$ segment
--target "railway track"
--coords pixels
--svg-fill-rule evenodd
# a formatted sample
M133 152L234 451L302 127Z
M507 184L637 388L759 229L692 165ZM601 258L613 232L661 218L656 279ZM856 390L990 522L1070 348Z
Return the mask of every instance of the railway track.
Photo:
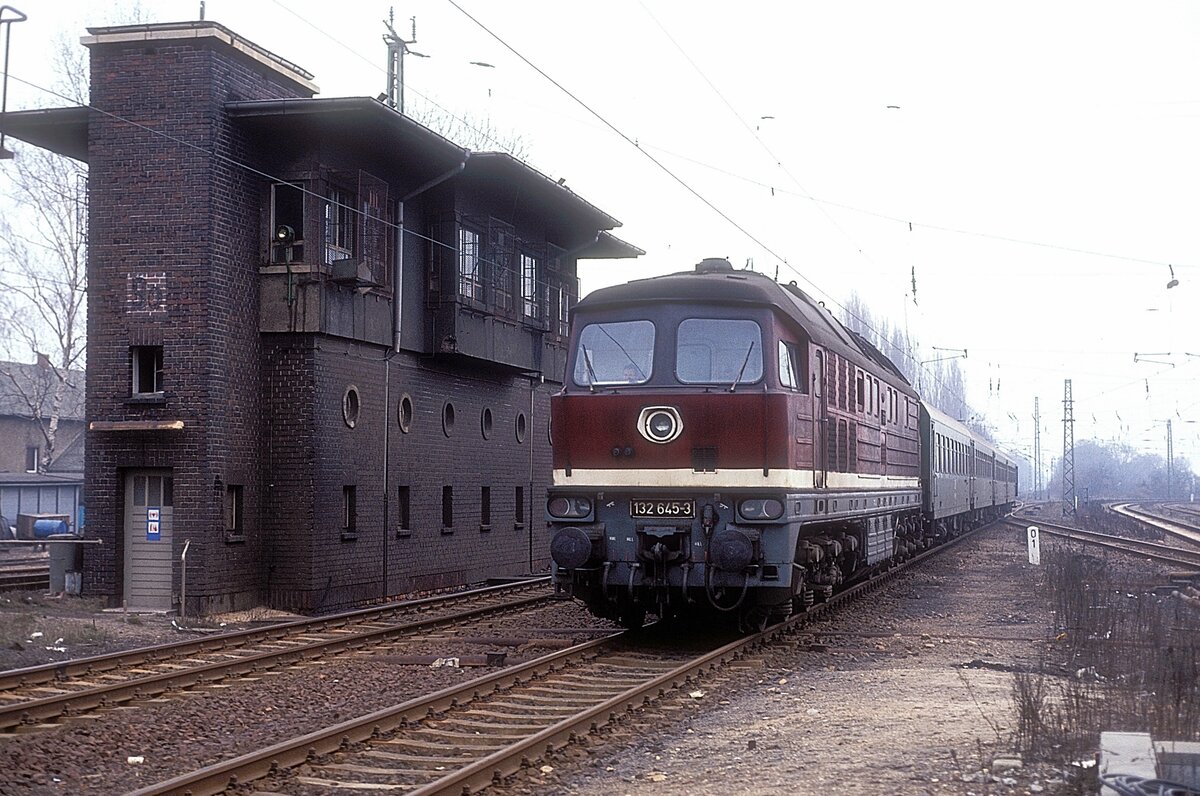
M1134 506L1133 504L1123 503L1109 506L1108 510L1123 516L1131 518L1194 546L1200 546L1200 531L1192 525L1180 523Z
M387 643L433 627L465 623L509 611L520 610L555 599L547 586L548 578L491 587L240 632L0 673L0 732L97 709L160 696L167 692L250 675L309 660Z
M1143 558L1149 558L1195 571L1200 571L1200 551L1187 549L1172 545L1139 540L1047 522L1039 518L1030 518L1026 517L1005 519L1006 524L1024 528L1035 524L1043 534L1081 542L1119 552L1128 553Z
M10 566L0 570L0 591L31 590L45 590L49 588L50 578L49 565L26 565L24 566Z
M1172 504L1163 504L1167 511L1182 514L1188 516L1193 524L1200 522L1200 507L1195 504L1183 504L1176 503Z
M784 642L812 621L881 586L893 576L966 538L969 534L917 556L877 577L858 583L808 611L763 631L696 654L653 644L653 629L645 631L648 642L636 643L629 632L578 645L490 675L277 744L136 791L132 796L218 793L256 780L255 792L278 794L336 790L395 791L420 795L473 793L645 704L695 689L697 679L774 643Z

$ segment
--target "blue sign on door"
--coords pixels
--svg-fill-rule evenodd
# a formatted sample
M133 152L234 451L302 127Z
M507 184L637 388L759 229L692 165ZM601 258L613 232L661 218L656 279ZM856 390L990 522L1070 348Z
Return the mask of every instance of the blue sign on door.
M146 537L148 541L156 541L160 540L160 508L156 507L147 507L147 524Z

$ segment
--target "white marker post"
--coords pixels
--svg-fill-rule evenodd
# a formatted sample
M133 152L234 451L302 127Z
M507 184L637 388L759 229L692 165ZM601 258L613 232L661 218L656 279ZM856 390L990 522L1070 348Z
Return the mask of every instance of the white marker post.
M1040 565L1040 536L1038 526L1028 526L1027 531L1028 559L1030 564L1035 565Z

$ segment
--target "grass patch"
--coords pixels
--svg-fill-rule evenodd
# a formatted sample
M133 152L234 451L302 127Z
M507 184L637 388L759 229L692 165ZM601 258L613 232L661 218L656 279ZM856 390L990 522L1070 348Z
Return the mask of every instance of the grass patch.
M1200 740L1200 613L1177 597L1146 589L1146 575L1124 575L1114 562L1077 548L1055 545L1044 550L1045 593L1055 615L1054 661L1043 662L1037 671L1015 675L1012 696L1017 721L1013 740L1025 757L1062 765L1093 757L1101 731L1113 730L1149 733L1158 740Z

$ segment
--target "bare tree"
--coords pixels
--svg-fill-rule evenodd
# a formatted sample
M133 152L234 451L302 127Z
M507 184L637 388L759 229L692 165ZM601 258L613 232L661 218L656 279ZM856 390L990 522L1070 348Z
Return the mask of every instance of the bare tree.
M446 109L431 102L425 102L414 108L410 114L413 119L458 145L476 151L502 151L522 161L528 157L530 148L523 134L513 131L504 131L498 128L490 117L478 117L468 112L457 115Z
M41 428L46 444L37 467L42 471L55 458L59 420L72 378L71 372L83 369L86 353L86 164L31 146L13 146L17 156L0 167L0 193L7 207L0 222L0 287L6 300L0 306L0 330L10 359L18 352L35 355L43 378L28 378L23 368L0 367L0 377L6 380ZM59 40L55 56L60 78L54 89L60 98L86 103L87 68L79 49L64 37Z

